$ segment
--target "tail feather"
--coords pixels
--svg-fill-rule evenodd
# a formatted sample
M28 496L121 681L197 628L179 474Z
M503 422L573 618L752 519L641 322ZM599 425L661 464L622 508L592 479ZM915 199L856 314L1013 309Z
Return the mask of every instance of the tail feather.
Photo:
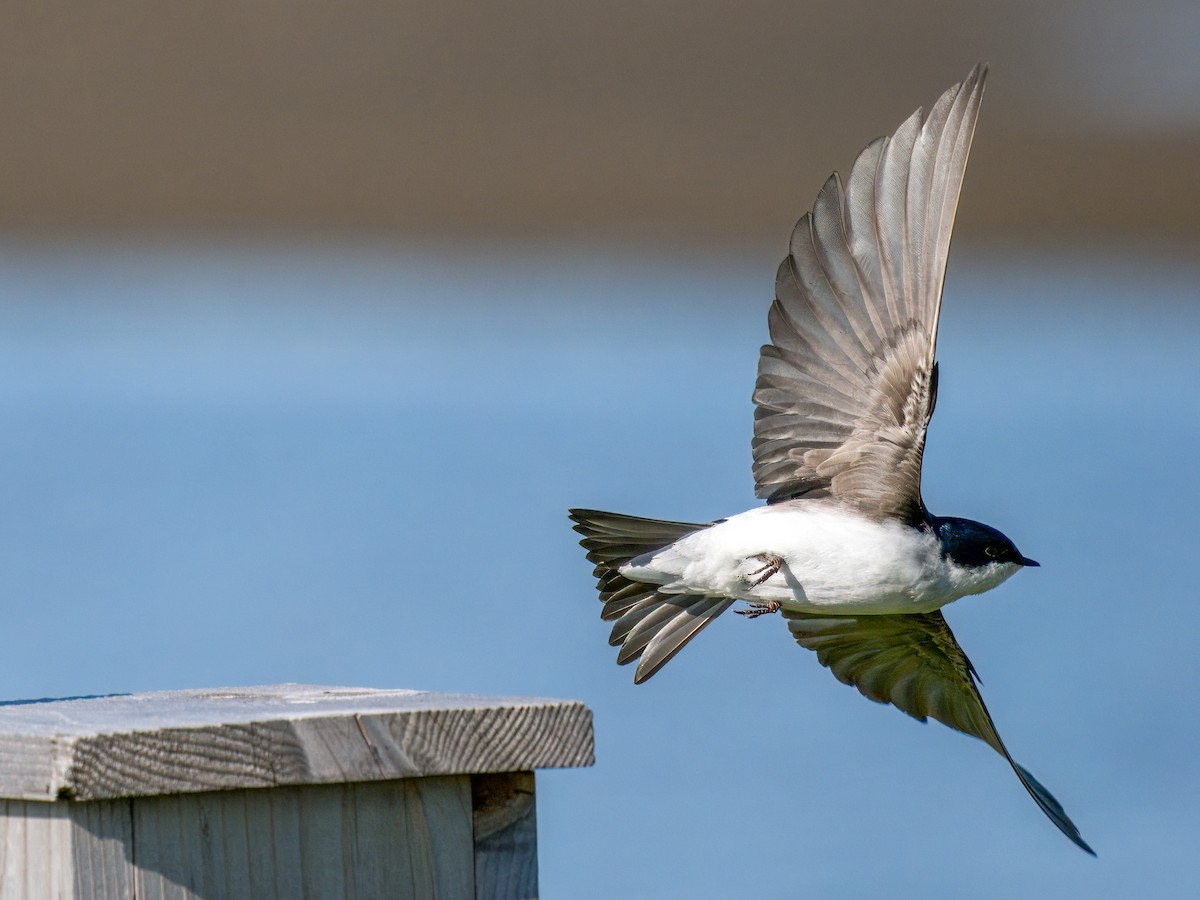
M653 587L644 587L642 594L633 605L621 613L614 623L610 634L609 645L616 646L622 644L635 628L664 601Z
M608 596L604 601L605 605L601 616L603 620L608 621L615 619L619 621L632 612L648 597L655 593L655 587L641 583L625 580L624 584L606 592L601 587L601 593Z
M605 603L601 616L606 621L615 620L609 641L612 646L622 645L616 661L623 665L640 658L634 679L637 684L651 677L705 627L736 601L726 598L660 593L657 586L631 580L621 574L619 568L637 556L660 549L706 525L647 519L593 510L574 509L569 511L575 530L582 535L581 545L588 551L587 558L594 563L600 599Z
M660 600L646 610L646 614L635 625L624 640L622 648L617 657L618 664L624 664L641 656L646 647L663 631L669 627L683 607L664 600Z
M731 599L716 597L692 597L693 603L674 617L668 625L661 629L644 651L635 676L635 684L650 677L675 656L691 639L735 602Z
M692 532L702 529L706 525L649 519L593 510L571 509L568 516L575 522L574 530L584 536L580 543L589 551L586 558L597 564L596 575L600 575L604 569L622 564L642 553L661 548Z

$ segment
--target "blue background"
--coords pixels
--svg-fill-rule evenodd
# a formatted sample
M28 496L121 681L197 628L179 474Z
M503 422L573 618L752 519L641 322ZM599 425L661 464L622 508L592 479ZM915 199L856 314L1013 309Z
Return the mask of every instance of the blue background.
M1043 566L946 612L983 679L985 698L1012 753L1060 798L1100 858L1089 859L1053 830L1002 761L982 744L865 701L794 644L779 619L723 618L645 686L614 665L588 565L564 514L573 505L700 522L754 505L749 467L750 395L776 259L759 248L712 257L512 245L9 243L0 249L0 693L23 698L288 681L580 698L595 711L597 766L539 773L540 873L544 897L919 896L1190 896L1200 891L1197 753L1196 445L1200 435L1200 313L1196 264L1134 247L1041 251L1019 246L982 247L962 241L951 264L940 344L941 391L926 458L925 498L933 512L977 518L1002 529Z

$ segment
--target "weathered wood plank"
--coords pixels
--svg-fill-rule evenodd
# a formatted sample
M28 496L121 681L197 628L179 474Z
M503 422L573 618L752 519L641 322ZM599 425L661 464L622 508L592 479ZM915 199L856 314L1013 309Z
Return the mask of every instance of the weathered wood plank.
M133 872L129 851L133 835L132 802L127 800L72 804L61 802L49 806L66 809L72 823L70 859L74 874L75 897L79 900L107 900L111 898L132 896Z
M407 849L407 826L404 811L405 796L402 782L370 783L367 787L379 786L380 790L355 790L358 814L355 837L347 864L356 874L353 884L354 893L347 895L357 900L367 900L372 897L386 897L390 884L413 884L412 868Z
M56 776L54 766L61 755L47 751L47 737L43 734L29 735L18 732L10 733L0 724L0 796L18 799L28 797L53 799ZM0 722L7 707L0 706Z
M475 851L475 866L476 900L537 900L538 888L535 783L533 772L472 775L473 822Z
M475 896L470 783L468 776L445 776L394 781L205 793L134 799L136 840L133 845L138 900L237 900L244 897L322 900L394 898L467 898Z
M386 691L294 685L221 690L165 692L0 706L0 797L51 801L57 798L100 799L244 788L394 779L417 776L487 773L589 765L594 761L591 712L579 702L529 698L501 698L408 691Z
M532 772L489 776L440 776L402 780L215 792L103 801L0 801L0 897L22 900L139 898L143 900L237 900L242 897L326 900L396 898L484 898L506 900L537 897L536 834Z
M346 784L327 787L288 791L296 795L299 819L299 842L291 851L295 860L295 867L300 872L305 895L320 898L341 898L346 896L347 874L344 863L345 851L353 846L353 792L347 790ZM347 822L343 816L343 805L349 806L345 811Z
M577 702L287 685L233 690L176 692L28 703L0 703L0 899L137 898L144 900L219 900L249 897L279 900L371 900L375 897L528 900L537 896L536 822L532 768L592 763L592 714Z
M72 845L73 825L70 812L63 804L50 804L13 800L0 800L0 898L19 900L38 900L74 896Z
M435 898L469 898L474 896L473 839L470 779L464 775L452 779L440 778L411 779L404 781L408 852L412 861L415 896Z
M221 823L220 881L214 897L236 898L241 894L269 899L278 896L299 896L301 874L291 869L285 869L277 864L277 845L289 847L289 838L295 840L299 832L294 794L287 788L277 792L270 790L237 791L197 795L202 798L219 799ZM290 819L278 814L277 807L282 807L285 801L291 801L288 809L294 814ZM134 798L134 805L143 802L142 798ZM215 852L212 864L217 865Z

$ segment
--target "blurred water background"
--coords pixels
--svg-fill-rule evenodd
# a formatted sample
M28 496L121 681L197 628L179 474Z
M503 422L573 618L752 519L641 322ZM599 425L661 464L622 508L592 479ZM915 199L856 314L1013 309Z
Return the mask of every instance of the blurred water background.
M537 776L542 895L549 898L1198 897L1193 848L1200 836L1196 557L1200 423L1200 7L1191 2L862 3L831 0L552 3L365 0L349 5L223 0L192 6L133 0L91 5L54 0L0 14L0 700L287 681L580 698L596 712L597 766ZM1056 794L1100 856L1088 859L1048 824L1002 761L980 743L865 701L796 646L778 619L722 619L645 686L614 665L588 565L565 516L570 505L701 522L752 506L750 395L776 269L790 228L833 169L961 78L977 60L992 68L955 234L940 341L941 389L926 459L924 495L932 511L993 523L1043 566L946 611L1012 753Z
M597 768L540 775L539 813L544 896L1177 896L1196 819L1193 691L1200 682L1193 568L1200 412L1196 265L1078 250L1054 257L1014 248L967 248L953 260L941 338L942 387L927 454L925 496L932 509L998 524L1044 567L949 609L949 620L984 678L986 698L1014 754L1057 794L1101 856L1091 861L1054 833L1000 759L982 745L867 702L837 682L773 620L722 619L644 687L614 665L587 564L564 515L571 504L702 522L751 506L749 392L773 283L763 260L492 248L466 256L454 246L8 246L0 256L0 573L7 598L0 680L9 698L287 681L577 697L596 711Z

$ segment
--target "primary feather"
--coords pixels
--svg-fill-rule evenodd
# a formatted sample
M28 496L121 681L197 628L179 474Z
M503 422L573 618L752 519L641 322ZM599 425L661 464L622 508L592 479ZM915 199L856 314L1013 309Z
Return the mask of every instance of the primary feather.
M845 190L836 172L826 183L812 209L797 225L776 282L776 297L769 316L771 343L762 348L755 394L754 472L757 495L772 502L802 497L832 496L865 515L916 522L924 515L920 484L923 449L936 394L935 347L942 288L956 206L982 96L985 70L977 66L964 82L944 94L927 115L918 109L892 136L869 144L854 164Z

